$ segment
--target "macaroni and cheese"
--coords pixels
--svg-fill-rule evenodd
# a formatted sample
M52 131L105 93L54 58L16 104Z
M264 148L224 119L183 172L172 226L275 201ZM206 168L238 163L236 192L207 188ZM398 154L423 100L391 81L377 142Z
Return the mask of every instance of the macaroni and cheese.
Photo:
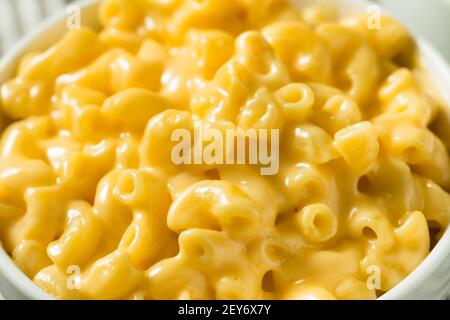
M374 299L396 285L424 260L450 221L450 143L436 123L443 109L431 93L417 64L415 44L405 28L389 17L379 17L379 28L369 28L365 14L342 18L330 6L315 6L300 10L283 0L103 0L99 8L102 30L83 28L68 31L64 38L46 51L28 53L19 64L16 77L1 85L1 108L4 126L0 146L0 241L17 265L46 292L60 299ZM273 175L261 175L261 164L176 164L171 156L176 143L171 136L179 128L192 133L199 124L222 132L255 129L279 129L279 170Z

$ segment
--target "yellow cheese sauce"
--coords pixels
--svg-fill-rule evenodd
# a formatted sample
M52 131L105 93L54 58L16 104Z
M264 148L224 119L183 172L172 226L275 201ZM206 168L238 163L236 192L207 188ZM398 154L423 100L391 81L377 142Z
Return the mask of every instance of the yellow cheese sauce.
M450 223L450 174L448 122L428 90L433 86L417 74L414 41L404 27L391 18L381 16L379 28L369 28L366 14L339 19L332 7L314 7L298 10L283 0L103 0L100 5L101 31L82 28L68 31L64 38L46 51L28 53L22 60L14 78L1 85L1 110L6 123L0 142L0 241L22 271L48 293L60 299L373 299L394 287L424 260L432 246ZM170 156L176 143L170 138L175 129L191 131L199 124L220 130L279 129L279 170L274 175L261 175L260 164L175 164Z

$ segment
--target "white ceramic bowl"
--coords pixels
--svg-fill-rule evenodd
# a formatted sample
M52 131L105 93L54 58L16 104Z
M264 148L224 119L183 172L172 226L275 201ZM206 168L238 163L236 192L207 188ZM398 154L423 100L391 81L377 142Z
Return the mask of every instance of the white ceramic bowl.
M379 299L445 299L450 292L450 228L448 228L439 242L425 260L407 277L391 290ZM13 77L20 59L26 52L45 49L59 39L66 31L66 12L60 14L48 20L33 32L25 37L7 52L0 61L0 84ZM43 291L20 271L6 253L0 247L0 289L5 299L51 299L51 297ZM440 89L444 98L450 107L450 68L440 54L422 39L418 39L418 43L424 65ZM81 20L83 25L97 28L99 24L96 12L97 6L97 1L91 0L77 2L81 9ZM339 10L343 15L355 12L366 12L367 8L374 4L361 0L334 0L335 4L339 5ZM289 0L297 5L302 6L317 3L317 0Z

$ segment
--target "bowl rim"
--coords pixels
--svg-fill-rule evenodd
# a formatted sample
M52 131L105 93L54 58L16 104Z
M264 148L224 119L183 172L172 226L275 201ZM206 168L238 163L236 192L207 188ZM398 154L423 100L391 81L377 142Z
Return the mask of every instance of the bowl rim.
M427 256L413 271L393 288L378 298L378 300L389 300L404 299L408 294L424 285L427 280L450 255L450 225L437 244ZM21 57L29 50L32 42L44 36L67 18L67 12L62 11L41 22L39 26L16 42L0 59L0 84L11 77L11 70L15 70ZM48 294L22 272L7 253L3 249L0 242L0 275L26 298L40 300L51 300L56 299ZM450 66L440 53L426 41L411 32L417 42L422 63L424 67L434 79L439 78L444 80L436 84L445 101L450 109L450 96L444 89L442 83L450 85ZM359 13L361 8L365 8L376 5L381 8L383 13L394 16L379 5L364 0L338 0ZM82 11L98 6L100 0L78 0L70 5L77 5ZM299 0L288 0L298 6L302 6L306 4L317 3L317 0L307 0L301 4L295 3ZM9 73L6 77L3 73Z

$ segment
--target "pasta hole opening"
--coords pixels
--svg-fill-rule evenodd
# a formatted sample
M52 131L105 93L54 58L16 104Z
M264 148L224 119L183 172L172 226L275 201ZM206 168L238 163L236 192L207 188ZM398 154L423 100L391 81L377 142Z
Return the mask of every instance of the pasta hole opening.
M207 251L205 247L200 244L196 243L190 245L187 253L188 255L197 259L198 260L203 261L206 259L207 255Z
M262 289L266 292L274 292L275 290L275 284L273 272L272 269L264 274L262 281Z
M364 175L358 180L357 187L358 192L363 193L370 193L372 189L372 182L370 178L366 175Z
M274 69L274 66L270 63L266 61L262 60L263 61L256 62L255 65L251 66L254 68L252 68L255 73L260 76L267 76L271 74Z
M278 214L275 219L275 226L279 226L288 218L285 218L290 216L291 215L287 213L289 212L285 212L282 214ZM295 211L292 213L294 214L301 210L297 209L299 208L295 208Z
M351 78L347 77L342 77L339 83L339 87L342 91L346 92L350 92L353 88L353 81Z
M313 223L316 228L320 230L324 230L328 229L329 225L329 223L328 218L324 215L319 213L317 214L316 214L313 220Z
M285 260L288 255L288 251L286 247L279 243L272 242L265 245L264 249L264 253L267 259L272 263L278 264Z
M434 220L429 220L427 221L429 228L430 229L437 230L441 230L441 224L438 222Z
M251 224L251 220L247 217L241 216L230 216L227 221L228 226L233 227L244 229Z
M362 231L362 235L367 239L371 241L373 241L377 239L377 235L375 231L371 228L367 226L365 227L364 227Z
M219 180L221 179L219 171L216 169L212 169L205 172L205 176L210 180Z
M257 224L256 217L249 213L242 213L240 214L234 214L226 216L222 223L223 229L231 238L236 239L247 241L254 238L258 230Z
M244 9L240 9L242 10L239 10L236 14L237 19L243 21L247 20L249 15L248 11Z
M122 197L130 197L134 193L136 188L134 178L132 175L128 174L123 174L120 178L118 182L117 189L119 193Z
M280 93L280 98L281 96L282 101L288 104L292 104L297 103L303 100L304 98L304 93L299 90L285 90Z

